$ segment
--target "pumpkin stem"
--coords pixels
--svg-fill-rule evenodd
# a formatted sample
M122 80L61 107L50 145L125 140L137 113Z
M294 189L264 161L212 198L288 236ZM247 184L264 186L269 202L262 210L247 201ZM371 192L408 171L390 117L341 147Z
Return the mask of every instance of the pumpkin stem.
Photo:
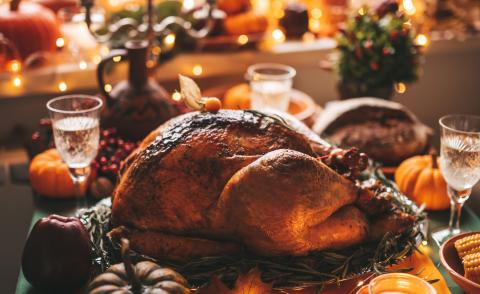
M10 11L17 11L20 3L22 1L20 0L12 0L10 3Z
M121 241L121 253L126 273L130 283L132 287L131 289L133 293L137 294L141 294L142 287L140 282L135 272L135 269L131 261L130 256L130 247L129 240L122 238Z
M437 160L438 155L436 151L434 150L433 149L430 153L432 162L432 169L438 169L438 165Z

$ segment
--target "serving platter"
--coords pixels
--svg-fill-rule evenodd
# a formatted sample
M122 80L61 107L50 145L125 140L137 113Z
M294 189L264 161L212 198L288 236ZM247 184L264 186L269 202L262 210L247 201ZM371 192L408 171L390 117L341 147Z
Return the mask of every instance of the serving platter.
M424 212L405 196L398 191L394 183L386 178L378 167L372 164L362 176L365 180L372 178L382 181L392 193L395 202L401 210L415 216L416 220L411 228L400 234L386 234L379 243L369 243L347 249L313 252L307 256L299 257L286 256L282 257L266 257L255 255L245 250L239 254L233 255L209 256L183 262L174 262L170 260L159 260L133 252L133 257L136 261L145 260L150 260L174 269L185 277L193 288L197 288L207 283L212 277L217 276L228 285L233 285L239 274L258 266L262 272L262 281L267 282L272 282L275 290L295 290L312 287L321 288L330 284L337 284L362 277L369 274L379 274L387 272L389 266L400 262L412 253L426 236L427 220ZM107 198L101 201L91 208L77 211L77 215L88 230L93 244L95 253L94 262L99 273L120 260L119 251L119 245L106 234L112 229L111 218L111 200ZM407 271L410 269L397 269L397 271Z

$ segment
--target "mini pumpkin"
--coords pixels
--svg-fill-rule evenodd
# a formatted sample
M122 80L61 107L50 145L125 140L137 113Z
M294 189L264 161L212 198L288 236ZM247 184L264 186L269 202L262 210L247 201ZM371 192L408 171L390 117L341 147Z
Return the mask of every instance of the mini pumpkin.
M75 187L68 171L68 167L62 160L56 149L50 149L41 153L34 157L30 164L29 171L31 185L36 192L43 196L54 198L64 198L75 197ZM90 181L87 181L82 184L81 189L82 195L84 195ZM94 176L92 174L90 178L91 180Z
M440 210L447 209L450 205L450 199L447 193L447 185L439 169L438 158L435 154L428 155L414 156L402 162L395 172L395 181L399 187L400 191L404 193L418 204L424 204L426 209L431 210Z
M147 261L143 261L133 265L130 259L129 241L126 238L121 240L122 245L121 252L123 263L113 265L104 273L96 277L89 285L89 294L107 294L111 293L134 294L186 294L191 292L185 279L178 273L168 268L164 268L153 262Z

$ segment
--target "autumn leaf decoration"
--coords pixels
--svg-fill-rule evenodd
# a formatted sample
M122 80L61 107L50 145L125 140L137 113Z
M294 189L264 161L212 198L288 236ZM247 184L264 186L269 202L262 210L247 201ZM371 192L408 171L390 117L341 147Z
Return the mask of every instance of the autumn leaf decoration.
M245 274L240 274L237 280L233 289L229 289L217 276L213 277L209 283L205 286L199 289L195 294L210 294L214 293L219 294L271 294L273 291L272 287L272 283L266 283L262 282L261 277L261 273L257 266Z

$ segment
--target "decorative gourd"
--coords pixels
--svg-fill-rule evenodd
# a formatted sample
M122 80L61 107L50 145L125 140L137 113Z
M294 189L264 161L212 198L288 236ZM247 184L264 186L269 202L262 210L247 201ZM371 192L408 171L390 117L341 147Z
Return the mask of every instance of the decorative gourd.
M430 155L415 156L403 161L397 169L395 173L395 181L399 187L400 191L404 193L418 204L425 204L426 209L431 210L440 210L447 209L450 205L450 199L447 193L447 186L439 168L438 159L435 153Z
M64 198L75 197L75 187L71 178L68 172L68 167L62 160L56 149L50 149L41 153L34 157L30 164L29 172L31 185L35 191L44 196L54 198ZM82 195L85 192L89 181L82 184L81 189ZM91 174L90 179L95 178Z
M59 35L59 27L55 15L51 10L33 2L24 2L20 3L21 0L13 0L10 5L6 4L0 5L0 33L4 35L16 48L21 58L25 59L33 53L41 51L54 51L56 48L56 40Z
M223 101L223 105L225 109L250 109L251 105L250 98L250 88L248 84L242 83L231 88L226 92Z
M98 276L90 283L88 293L93 294L125 293L132 294L152 294L156 293L175 294L189 294L190 290L185 279L178 273L168 268L164 268L153 262L147 261L143 261L133 265L130 259L129 242L126 238L121 240L122 245L121 252L123 263L113 265L104 273Z

